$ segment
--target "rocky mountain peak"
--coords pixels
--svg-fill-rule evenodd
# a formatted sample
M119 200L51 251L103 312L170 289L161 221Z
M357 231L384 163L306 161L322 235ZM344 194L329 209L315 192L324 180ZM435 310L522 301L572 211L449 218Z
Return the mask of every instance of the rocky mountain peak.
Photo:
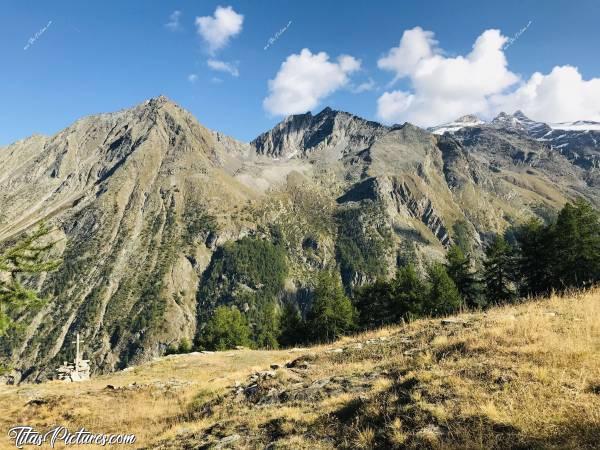
M542 122L538 122L531 119L520 110L510 114L502 112L490 122L490 126L497 128L515 132L521 132L536 138L540 137L549 131L550 131L550 127L546 124Z
M524 114L521 110L517 110L513 115L513 117L518 118L516 119L528 121L531 120L529 117Z
M350 152L359 147L366 148L365 143L372 142L375 136L390 129L378 123L369 121L345 112L326 107L322 111L315 115L309 112L305 114L288 116L281 122L267 132L260 135L251 143L255 148L258 154L279 158L305 157L310 153L326 148L336 148L340 152Z

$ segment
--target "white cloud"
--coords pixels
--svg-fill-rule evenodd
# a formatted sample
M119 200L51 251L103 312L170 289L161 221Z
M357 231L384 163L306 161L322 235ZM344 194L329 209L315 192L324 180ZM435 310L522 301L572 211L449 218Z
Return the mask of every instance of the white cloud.
M415 96L401 91L394 91L392 92L386 92L379 97L378 102L378 115L386 120L392 121L401 116L410 108Z
M582 119L600 121L600 78L584 80L576 67L570 66L555 66L547 76L536 71L529 80L510 93L493 97L492 102L494 110L514 111L520 109L527 115L536 120L548 122L555 122L570 121Z
M434 38L434 33L430 31L425 31L419 27L412 28L414 29L404 31L399 46L391 49L388 55L378 60L378 67L382 69L396 72L396 79L402 77L410 75L418 63L423 59L432 57L437 50L437 42Z
M360 84L351 86L350 90L354 93L361 93L374 90L376 88L376 84L374 80L370 77L368 80Z
M190 83L195 83L198 79L198 75L194 74L189 74L187 78Z
M235 12L231 6L225 7L218 6L215 11L213 16L196 17L195 23L197 27L198 34L207 42L210 54L214 54L218 50L226 46L231 38L239 34L242 30L244 16Z
M386 122L409 121L423 126L427 126L449 121L467 113L489 114L489 97L501 93L520 79L507 69L507 62L502 47L507 39L497 30L488 30L478 37L470 53L465 56L445 57L437 46L433 33L417 28L405 31L398 47L391 49L388 55L378 61L378 67L395 73L395 80L406 77L410 79L412 91L394 91L385 93L378 99L378 116Z
M269 95L263 101L264 108L270 113L276 115L283 115L303 113L316 107L320 101L340 88L348 84L350 74L360 69L361 61L347 55L338 56L337 61L330 61L328 53L322 52L313 54L310 50L305 48L298 54L289 55L282 64L275 78L269 81Z
M378 67L394 73L394 81L407 78L410 86L408 90L394 90L383 93L378 100L378 117L386 122L402 122L407 121L423 126L435 125L453 120L465 114L473 113L488 119L502 111L511 113L519 109L535 120L552 121L567 121L581 119L600 120L600 79L584 80L576 68L569 66L557 66L548 74L535 73L526 82L509 70L504 51L509 40L497 30L486 30L476 40L470 53L464 56L447 57L439 47L433 33L417 27L404 32L399 44L378 61Z
M180 17L181 19L181 11L177 10L176 10L169 16L169 20L165 25L165 27L171 31L177 31L181 30Z
M237 67L234 63L229 63L224 61L209 59L207 62L207 64L212 70L224 72L228 73L234 77L239 77L239 71Z

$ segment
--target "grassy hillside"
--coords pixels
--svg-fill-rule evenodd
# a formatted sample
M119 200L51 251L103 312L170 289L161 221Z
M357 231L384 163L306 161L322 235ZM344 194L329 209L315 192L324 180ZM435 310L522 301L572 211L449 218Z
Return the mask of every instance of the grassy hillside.
M95 432L136 433L138 448L188 449L203 448L263 448L273 442L272 448L482 448L596 448L600 438L600 288L590 292L461 315L451 320L420 320L405 326L383 329L315 348L274 351L241 350L208 354L175 355L124 371L77 384L53 382L38 385L0 386L1 428L5 431L15 424L26 424L45 429L59 423L73 430L83 427ZM5 436L0 441L0 448L14 448Z

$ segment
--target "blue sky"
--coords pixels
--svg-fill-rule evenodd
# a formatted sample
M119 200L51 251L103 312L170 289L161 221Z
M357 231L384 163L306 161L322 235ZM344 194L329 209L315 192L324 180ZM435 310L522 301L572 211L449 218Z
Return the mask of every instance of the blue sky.
M160 1L134 0L89 2L77 1L4 1L2 7L0 38L3 66L1 71L0 146L36 133L54 134L83 115L119 110L163 93L192 112L203 125L247 141L276 124L286 112L305 107L318 113L325 105L384 122L412 121L424 126L472 112L488 117L502 108L519 108L541 120L597 119L600 114L600 60L597 56L600 39L600 1L543 2L521 1L484 2L472 1L409 2L259 1ZM195 18L213 16L219 4L244 17L240 26L216 50L199 32ZM490 54L479 62L467 57L478 37L496 28L502 35L486 34L480 53ZM209 68L208 59L235 66L239 76ZM529 27L506 49L501 36L512 37L530 23ZM166 26L174 11L180 11L177 30ZM299 100L306 92L289 85L289 78L312 96L310 100ZM339 55L350 55L354 64L343 67ZM270 91L268 82L279 75L277 91ZM265 50L268 41L287 25L287 29ZM418 57L409 65L403 55L416 52ZM435 71L423 76L423 67L435 67ZM413 30L401 44L404 31ZM463 90L473 84L473 92ZM389 52L397 46L395 57ZM285 71L281 64L290 61Z

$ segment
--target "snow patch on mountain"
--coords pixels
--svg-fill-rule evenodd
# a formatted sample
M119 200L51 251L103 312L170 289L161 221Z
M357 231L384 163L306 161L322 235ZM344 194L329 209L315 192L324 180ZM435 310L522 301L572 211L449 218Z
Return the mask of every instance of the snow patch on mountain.
M434 134L442 135L447 132L453 133L463 128L484 125L485 122L474 115L466 115L459 118L452 122L429 128L427 129Z
M600 122L589 121L583 120L578 120L580 121L571 122L553 123L549 123L550 128L557 130L580 131L600 131Z

